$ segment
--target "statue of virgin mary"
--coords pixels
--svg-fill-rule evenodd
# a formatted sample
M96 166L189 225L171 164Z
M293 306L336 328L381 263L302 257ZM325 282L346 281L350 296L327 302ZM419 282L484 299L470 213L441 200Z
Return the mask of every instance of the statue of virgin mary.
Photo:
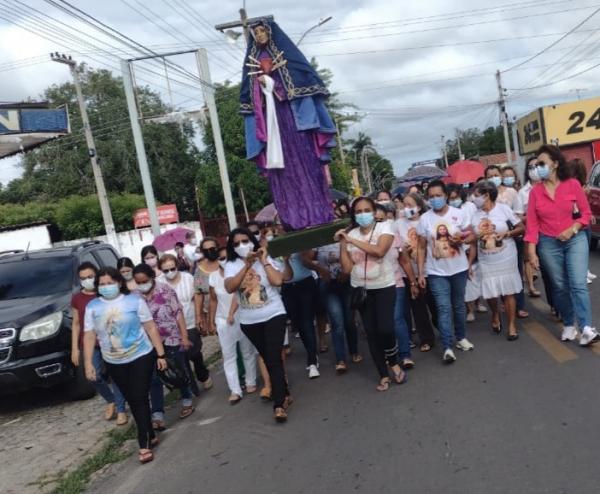
M275 206L286 231L298 230L331 222L334 218L329 191L330 179L328 165L330 158L329 150L335 146L335 126L324 105L329 93L319 75L300 51L275 22L264 19L251 25L251 32L244 65L240 97L240 112L244 115L247 158L254 161L260 171L267 177Z

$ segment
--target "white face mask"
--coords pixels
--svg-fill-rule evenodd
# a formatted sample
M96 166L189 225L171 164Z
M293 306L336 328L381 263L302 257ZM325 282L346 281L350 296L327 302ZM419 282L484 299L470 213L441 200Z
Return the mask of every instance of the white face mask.
M248 255L252 251L254 246L253 245L250 241L242 241L239 246L234 249L236 253L240 258L245 259Z
M79 281L83 289L87 291L94 291L95 289L95 282L94 278L87 278Z
M473 204L478 208L476 209L481 209L485 203L486 201L486 197L484 196L474 196L476 195L472 196L472 200Z
M154 268L157 266L157 258L155 257L150 257L145 259L144 260L145 264L146 264L151 267Z
M189 240L189 244L195 246L197 245L197 239L195 238L193 238Z
M535 183L541 181L541 178L538 172L537 167L533 167L535 168L529 170L529 178L532 183Z
M150 281L145 283L137 285L137 288L140 292L145 294L149 292L152 288L153 287L153 283Z
M404 216L408 219L410 219L414 217L418 212L417 208L415 207L411 208L405 207L404 210Z
M127 271L129 272L121 273L125 281L130 281L133 279L133 275L132 271Z
M177 277L178 273L178 271L170 271L166 273L165 272L165 277L169 280L173 280Z
M220 266L220 267L224 269L227 262L226 260L220 260L218 261Z
M274 238L274 236L272 235L266 235L265 238L268 241L266 242L271 242Z

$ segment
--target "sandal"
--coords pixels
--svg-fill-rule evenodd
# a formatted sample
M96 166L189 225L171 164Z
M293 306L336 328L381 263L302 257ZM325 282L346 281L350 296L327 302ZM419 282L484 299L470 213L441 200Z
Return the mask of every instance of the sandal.
M528 318L530 315L527 311L523 310L519 310L521 311L517 311L517 317L521 319Z
M184 419L188 417L194 412L195 408L192 404L188 406L183 406L179 415L179 419Z
M287 395L284 400L283 407L285 410L288 410L290 406L294 403L294 400L292 396L291 395Z
M359 363L363 361L363 356L359 354L356 354L352 355L352 362L355 363Z
M345 362L341 361L337 363L335 367L335 372L338 374L342 374L346 372L347 370L347 366Z
M287 413L285 409L281 407L277 407L274 411L274 417L276 422L281 423L286 422L287 420Z
M144 464L153 461L154 457L152 451L148 449L142 449L139 451L139 455L138 457L141 464Z
M497 326L492 323L491 328L493 333L496 334L500 334L502 330L502 324L500 321L499 324Z
M427 343L424 343L420 345L420 352L424 352L422 353L428 352L432 350L432 346L431 345Z
M402 360L401 364L400 364L403 369L410 369L414 368L415 364L415 362L410 358L406 358Z
M541 297L541 292L537 290L533 289L534 290L529 290L528 295L532 298L537 298Z
M408 373L402 370L398 373L394 372L394 379L396 383L396 384L401 385L406 383L408 379Z
M246 386L246 393L248 394L252 394L256 392L257 391L257 387L255 386Z
M319 352L322 353L326 353L330 350L329 349L328 345L324 344L320 346Z
M165 423L163 420L153 420L152 422L152 426L153 430L161 432L165 430L166 430Z
M518 339L519 337L518 333L510 334L510 332L507 336L507 340L510 341L514 341Z
M391 384L391 381L389 377L387 377L381 379L379 384L376 389L381 392L383 392L388 391Z
M261 390L259 395L261 400L266 401L270 401L271 399L271 389L267 387L263 387Z
M234 393L232 393L229 398L228 400L230 405L233 405L231 406L238 404L242 399L242 397Z

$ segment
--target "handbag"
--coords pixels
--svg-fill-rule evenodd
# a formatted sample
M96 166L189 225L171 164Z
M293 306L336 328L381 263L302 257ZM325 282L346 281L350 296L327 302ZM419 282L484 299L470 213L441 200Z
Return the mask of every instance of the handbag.
M367 299L366 277L367 271L367 266L368 254L365 253L364 283L364 286L358 287L354 287L352 290L350 300L350 305L352 310L361 310L365 307ZM376 223L371 232L368 243L370 244L372 238L376 227Z

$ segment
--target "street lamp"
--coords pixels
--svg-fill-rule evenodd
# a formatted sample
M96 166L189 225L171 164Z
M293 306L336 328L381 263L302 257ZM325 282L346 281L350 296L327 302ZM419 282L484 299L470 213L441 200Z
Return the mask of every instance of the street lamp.
M310 32L326 23L332 19L332 16L329 16L325 18L320 20L317 24L313 26L304 32L295 45L299 46L303 40Z

